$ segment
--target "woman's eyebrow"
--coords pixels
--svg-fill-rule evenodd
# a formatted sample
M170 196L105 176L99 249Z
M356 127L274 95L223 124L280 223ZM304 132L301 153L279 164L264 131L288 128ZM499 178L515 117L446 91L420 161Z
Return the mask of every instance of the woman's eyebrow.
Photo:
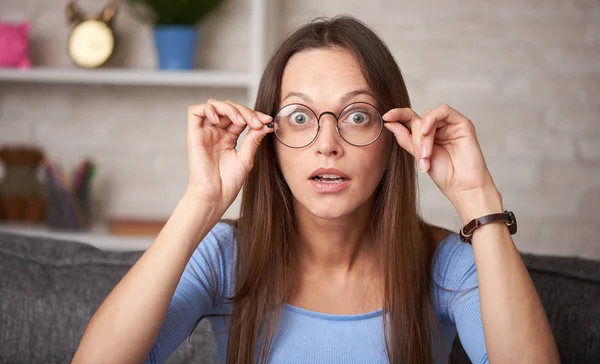
M313 101L311 97L304 93L296 92L290 92L283 98L282 102L291 97L295 96L301 98L307 102L310 103L314 102Z
M358 89L360 90L356 90L349 92L340 98L340 103L342 103L342 104L347 102L353 98L360 95L365 95L369 96L374 100L376 99L372 92L368 90L364 89Z

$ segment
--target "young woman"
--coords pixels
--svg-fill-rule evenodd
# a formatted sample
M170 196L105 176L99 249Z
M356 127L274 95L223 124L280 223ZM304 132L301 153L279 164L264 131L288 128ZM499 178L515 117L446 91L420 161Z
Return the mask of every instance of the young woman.
M408 93L399 68L386 46L369 28L351 17L314 20L293 33L274 54L263 75L254 111L231 101L211 100L188 109L189 186L159 236L99 307L83 336L73 362L161 362L187 338L200 319L209 318L215 331L220 363L418 363L447 362L451 344L457 332L472 362L558 363L558 355L544 311L531 280L513 242L514 216L505 212L501 197L485 164L472 121L445 104L426 111L420 116L411 110ZM471 240L425 223L418 213L415 165L428 174L453 205L465 225L479 217L484 225L464 230ZM218 221L244 186L240 219L233 226ZM246 127L250 128L239 150L235 149L238 137Z

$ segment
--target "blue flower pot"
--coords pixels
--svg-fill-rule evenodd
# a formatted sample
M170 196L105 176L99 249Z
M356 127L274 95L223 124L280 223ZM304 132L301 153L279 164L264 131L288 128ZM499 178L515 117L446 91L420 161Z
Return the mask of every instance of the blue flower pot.
M159 25L154 27L154 37L156 48L158 55L158 68L162 70L190 70L194 68L195 61L196 47L199 34L199 29L195 26L173 25Z

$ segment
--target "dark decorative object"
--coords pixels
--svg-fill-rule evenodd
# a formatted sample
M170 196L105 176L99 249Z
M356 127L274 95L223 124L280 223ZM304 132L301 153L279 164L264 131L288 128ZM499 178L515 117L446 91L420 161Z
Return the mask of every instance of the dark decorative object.
M4 178L0 183L0 219L4 220L21 221L25 221L31 223L40 223L44 221L45 215L45 201L44 186L37 176L39 166L44 157L44 153L35 147L16 146L14 147L6 147L0 150L0 159L5 167L6 173Z

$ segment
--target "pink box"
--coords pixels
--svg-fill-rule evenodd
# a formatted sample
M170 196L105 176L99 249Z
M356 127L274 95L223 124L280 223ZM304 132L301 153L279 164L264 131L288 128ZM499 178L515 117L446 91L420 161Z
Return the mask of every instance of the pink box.
M31 67L31 64L29 56L29 33L30 27L28 22L23 22L15 24L0 22L0 68L17 68L26 69Z

